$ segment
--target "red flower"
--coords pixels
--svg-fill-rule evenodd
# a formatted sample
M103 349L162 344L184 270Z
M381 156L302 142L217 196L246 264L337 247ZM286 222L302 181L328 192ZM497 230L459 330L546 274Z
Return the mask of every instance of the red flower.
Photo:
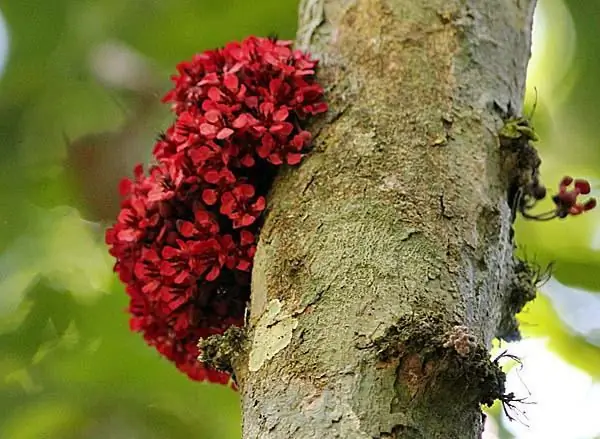
M579 195L588 195L591 191L591 187L588 181L584 179L574 179L569 176L564 176L559 185L559 192L551 198L555 206L552 210L538 214L530 214L527 210L535 206L535 203L526 204L519 210L525 218L540 221L545 221L557 218L563 219L569 216L576 216L595 208L597 203L595 198L591 198L583 203L579 201ZM544 198L546 191L543 187L538 199ZM574 188L570 188L572 184Z
M592 198L583 203L578 202L578 195L586 195L590 193L591 187L588 181L584 179L573 180L573 178L569 176L565 176L562 180L559 186L559 193L552 198L552 199L556 206L556 215L560 218L564 218L569 215L575 216L590 210L596 207L596 199ZM573 184L573 189L568 188Z
M254 234L246 230L241 230L240 235L240 241L237 247L236 246L237 255L235 268L242 271L250 271L252 264L253 259L256 252L256 240Z
M215 170L209 170L203 174L204 181L208 184L202 193L202 198L207 205L211 206L217 203L219 196L228 190L230 190L237 180L235 176L229 169L224 169L219 171Z
M264 209L266 205L265 198L261 196L253 200L255 193L254 185L248 184L240 184L231 190L223 194L221 198L221 207L220 212L233 221L233 228L247 227L253 224Z

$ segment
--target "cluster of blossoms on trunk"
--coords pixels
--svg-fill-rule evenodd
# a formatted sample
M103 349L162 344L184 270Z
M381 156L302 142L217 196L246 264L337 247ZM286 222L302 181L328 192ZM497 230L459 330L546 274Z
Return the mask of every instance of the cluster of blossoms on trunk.
M106 241L116 261L115 268L130 298L129 308L131 329L142 333L145 340L192 379L226 383L231 378L226 374L209 368L197 361L199 339L223 332L232 325L241 325L250 292L250 276L262 214L266 206L265 197L278 165L297 165L311 142L311 134L302 128L308 117L326 112L322 88L315 80L316 62L306 54L291 48L291 42L266 38L250 37L240 43L231 43L220 49L199 54L177 66L178 75L173 76L174 87L162 100L170 104L177 120L157 139L153 152L156 162L145 174L140 164L134 169L134 179L123 179L119 188L122 198L121 209L116 222L106 233Z

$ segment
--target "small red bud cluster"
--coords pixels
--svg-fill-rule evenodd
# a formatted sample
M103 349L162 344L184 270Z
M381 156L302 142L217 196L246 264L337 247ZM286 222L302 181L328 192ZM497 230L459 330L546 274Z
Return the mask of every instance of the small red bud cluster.
M129 294L130 329L142 333L146 341L193 379L227 383L230 375L209 368L198 362L198 339L222 333L231 325L242 325L250 290L250 276L261 217L266 205L265 196L278 165L298 165L311 140L311 134L303 128L308 117L325 112L328 108L323 99L323 89L315 80L316 62L306 54L291 48L291 42L265 38L250 37L239 43L229 43L222 49L204 52L177 66L178 74L172 77L175 86L162 100L171 104L177 119L156 142L153 152L156 162L145 176L140 164L135 168L133 180L124 179L119 187L123 199L117 221L106 233L106 241L116 261L115 269Z
M595 198L589 198L585 203L578 202L578 195L588 195L591 191L591 187L589 182L584 179L579 179L575 180L569 176L565 176L562 180L559 186L559 192L552 199L556 206L556 216L560 218L564 218L569 215L575 216L595 208L597 203ZM573 184L573 189L568 188Z
M535 215L529 214L526 209L522 209L522 213L525 218L541 221L550 220L556 218L565 218L568 216L576 216L595 208L597 203L596 198L590 198L584 202L579 202L579 195L588 195L591 191L591 185L586 179L574 179L570 176L564 176L559 185L559 192L551 198L556 207L549 211ZM528 205L527 208L533 207L532 205Z

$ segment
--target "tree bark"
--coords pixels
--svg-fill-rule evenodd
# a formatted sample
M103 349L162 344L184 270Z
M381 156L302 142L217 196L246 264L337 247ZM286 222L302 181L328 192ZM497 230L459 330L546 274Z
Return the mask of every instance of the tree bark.
M535 0L302 0L297 44L321 60L318 74L325 87L331 108L327 120L317 123L314 149L299 167L280 175L269 198L269 211L261 233L253 274L247 353L233 364L243 397L244 439L334 438L478 438L482 428L481 403L501 394L503 387L491 370L487 350L493 338L508 331L513 272L512 213L507 201L507 182L497 137L505 110L521 110Z

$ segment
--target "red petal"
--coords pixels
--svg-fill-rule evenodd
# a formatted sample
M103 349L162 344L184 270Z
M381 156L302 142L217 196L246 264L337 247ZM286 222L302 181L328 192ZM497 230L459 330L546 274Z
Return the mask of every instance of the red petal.
M218 128L212 124L204 123L200 125L200 133L203 135L210 137L214 136L217 132Z
M274 66L277 67L280 63L279 59L271 53L265 53L263 57L264 62L265 62Z
M273 103L269 102L264 102L260 104L260 111L263 115L268 116L273 113L274 109L274 107Z
M228 216L229 216L233 213L234 207L236 203L235 199L233 196L230 192L227 192L221 195L221 205L220 212Z
M220 177L220 173L218 171L212 170L208 170L210 171L205 172L203 176L204 180L209 183L212 184L217 184L219 181Z
M237 76L234 74L226 74L224 80L224 84L230 91L235 92L237 91L239 83Z
M190 274L185 271L182 271L176 278L175 276L174 282L177 284L181 284L185 282L188 279L189 275Z
M315 104L312 109L312 114L317 114L327 112L328 108L328 107L327 103L323 102L318 102L320 103Z
M583 213L583 211L582 206L578 205L574 205L576 206L572 206L569 210L569 214L572 216L576 216L582 213Z
M249 271L251 267L251 263L249 261L245 260L241 260L237 265L237 267L236 268L242 271Z
M263 159L268 157L271 151L271 149L264 144L262 144L257 147L257 154Z
M291 133L293 129L293 125L290 123L284 122L280 122L282 123L277 123L271 126L269 130L272 133L282 136L287 136Z
M287 107L282 107L278 110L277 110L273 116L273 120L278 122L282 122L287 119L287 118L289 114Z
M275 147L275 141L272 135L268 133L264 135L261 140L262 145L269 149L270 150Z
M237 262L236 258L232 256L226 258L225 266L230 269L232 269L236 268Z
M219 89L215 87L211 87L208 92L208 95L211 100L216 102L220 102L222 97L222 93Z
M210 73L206 74L202 80L198 82L198 86L199 84L200 86L209 84L214 85L219 83L219 79L215 71Z
M221 173L220 178L225 182L229 184L235 183L236 179L236 178L234 174L229 170L225 169L221 171Z
M242 69L244 67L244 63L239 62L235 64L228 70L231 73L235 73Z
M165 94L161 100L164 103L177 100L176 99L176 91L174 90L172 90Z
M591 188L590 184L587 180L581 179L576 179L574 185L576 189L578 189L580 194L589 194L591 190Z
M258 105L258 97L254 96L250 96L245 99L245 104L250 108L256 108Z
M166 261L161 262L160 270L160 274L164 276L173 276L177 271L174 266Z
M154 280L142 286L142 291L145 293L151 293L157 290L160 286L160 281L158 280Z
M216 190L212 189L205 189L202 193L202 198L205 203L210 206L215 205L218 200L218 194Z
M280 153L275 153L270 155L269 154L268 161L275 165L279 165L283 164L283 161L281 157Z
M251 154L245 154L240 160L240 162L243 166L248 167L252 167L255 165L255 161Z
M255 239L254 234L246 230L242 230L240 233L240 242L242 246L245 246L254 242Z
M269 84L269 88L272 95L276 95L280 88L282 84L282 80L277 78L276 79L272 79Z
M120 195L124 197L130 193L132 188L133 184L130 179L126 178L123 178L119 183L119 191Z
M182 220L178 220L177 223L177 228L181 235L187 238L192 237L195 231L196 231L194 226L191 222Z
M180 295L180 296L175 297L174 299L169 302L169 307L173 310L175 310L185 303L187 300L185 297Z
M232 129L228 128L222 128L218 133L216 137L218 138L216 139L225 139L231 136L234 132Z
M144 280L147 276L147 272L146 268L144 264L140 262L139 262L135 264L134 269L134 273L136 277L140 280Z
M312 137L311 133L307 131L302 131L293 137L292 143L296 148L300 149L309 143Z
M245 214L239 223L239 227L245 227L249 226L255 222L256 218L255 216L247 214Z
M315 71L311 69L307 69L305 70L299 70L295 72L295 76L305 76L312 75L316 72Z
M129 322L131 331L137 332L138 331L142 330L144 327L145 319L141 317L132 317Z
M119 232L118 231L117 238L120 240L126 242L132 242L137 240L138 236L138 234L141 234L141 231L136 230L132 229L126 229Z
M213 266L213 267L206 276L206 280L209 281L213 281L219 276L220 272L220 267L216 266Z
M217 110L210 110L205 113L205 117L207 121L213 124L216 124L220 119L221 115L219 111Z
M202 148L197 148L190 150L188 154L190 158L195 165L197 165L209 159L211 154L209 149L204 147L200 147Z
M240 184L237 188L239 193L244 196L244 197L249 198L253 197L255 193L255 189L253 185L249 184Z
M220 241L221 245L223 248L230 249L235 247L235 244L233 238L230 234L227 234L221 237Z
M252 207L255 212L259 212L264 210L266 206L266 200L263 196L259 197L258 198L254 204L253 203Z
M167 259L171 259L176 257L180 254L180 250L170 246L165 246L162 251L161 253L163 258Z
M200 225L204 226L210 223L212 218L211 217L209 213L204 210L200 209L199 209L195 211L195 219Z
M560 183L560 187L565 187L565 188L570 185L573 181L573 178L569 176L564 176Z
M134 175L138 181L139 180L143 177L143 168L142 164L137 164L134 168Z
M237 129L245 128L248 124L248 119L247 115L244 113L239 116L233 121L232 126Z
M294 153L288 153L286 157L286 160L289 165L297 165L302 159L302 154Z
M593 209L596 207L597 203L596 199L594 198L592 198L586 202L583 206L584 211L588 211Z
M129 209L122 209L119 213L116 221L122 224L127 224L131 222L135 217L134 213Z
M160 260L160 258L158 254L154 249L150 249L144 248L142 251L142 259L145 261L156 263Z

